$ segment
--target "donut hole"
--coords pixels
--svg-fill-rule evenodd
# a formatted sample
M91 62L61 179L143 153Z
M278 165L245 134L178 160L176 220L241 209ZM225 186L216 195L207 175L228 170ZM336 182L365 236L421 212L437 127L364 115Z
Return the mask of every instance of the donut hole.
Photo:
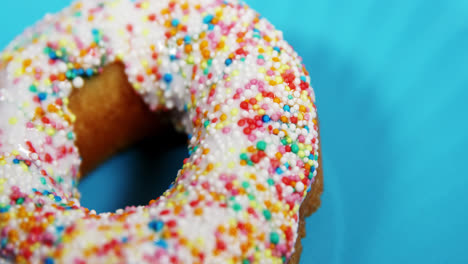
M186 135L175 132L173 128L163 130L159 135L153 135L140 141L123 151L116 154L92 171L81 180L78 187L82 195L81 200L82 205L88 208L92 208L98 212L107 212L133 205L146 205L152 199L159 197L172 183L175 179L174 177L182 166L183 159L188 157Z
M137 94L129 82L121 63L115 63L104 67L102 72L99 76L88 79L83 87L74 89L69 98L69 107L76 117L74 124L74 131L76 135L76 144L82 158L80 169L80 177L82 196L82 204L99 212L110 211L130 205L146 205L150 200L159 197L169 186L173 181L178 169L182 167L183 160L187 155L187 136L175 131L169 120L171 113L167 111L152 112L143 100L141 96Z

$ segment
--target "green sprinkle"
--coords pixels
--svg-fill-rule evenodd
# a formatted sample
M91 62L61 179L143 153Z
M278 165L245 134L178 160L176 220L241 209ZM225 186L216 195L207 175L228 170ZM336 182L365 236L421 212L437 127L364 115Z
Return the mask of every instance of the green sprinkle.
M241 159L244 160L248 160L249 158L247 154L245 153L241 153L240 156Z
M245 181L242 183L242 187L246 189L251 185L246 181Z
M67 134L67 138L70 140L74 139L74 135L73 132L68 132Z
M276 245L277 244L279 243L279 238L280 240L278 233L274 232L273 231L270 235L270 242Z
M41 177L40 180L43 185L47 184L46 183L46 179L43 177Z
M271 218L271 212L269 210L265 209L264 211L263 209L263 214L266 220L270 220Z
M292 144L291 146L291 150L293 153L297 153L299 150L299 148L297 144Z
M25 200L24 197L21 197L17 199L16 203L20 205L23 204L24 200Z
M240 211L242 208L240 204L236 203L233 205L233 209L236 211Z
M283 145L287 145L288 144L286 139L284 137L282 140L281 138L281 142Z
M258 150L264 151L265 150L267 145L265 141L259 141L256 146Z
M37 93L37 87L35 85L31 85L29 88L30 91L35 93L36 91Z
M243 259L242 264L250 264L250 261L247 259Z
M204 123L204 127L206 128L210 123L209 119L208 121L207 119Z
M273 186L275 183L273 179L269 178L267 181L267 183L271 186Z

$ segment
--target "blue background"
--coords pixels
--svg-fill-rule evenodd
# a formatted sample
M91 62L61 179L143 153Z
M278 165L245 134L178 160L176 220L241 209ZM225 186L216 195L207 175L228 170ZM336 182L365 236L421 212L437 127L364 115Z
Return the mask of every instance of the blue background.
M375 0L316 0L288 1L282 0L257 1L251 0L247 2L284 32L286 38L303 57L317 94L321 128L325 185L322 208L307 220L307 231L301 263L468 263L468 196L467 141L468 87L468 1L408 0L379 1ZM136 147L106 163L82 182L83 204L99 211L113 210L119 207L135 203L144 203L162 193L174 176L187 153L180 140L162 147L153 141ZM4 46L26 26L41 18L46 11L56 11L70 2L61 0L36 1L23 0L19 1L2 1L0 48ZM142 167L149 163L158 165L154 169ZM113 180L112 186L104 187L104 181Z

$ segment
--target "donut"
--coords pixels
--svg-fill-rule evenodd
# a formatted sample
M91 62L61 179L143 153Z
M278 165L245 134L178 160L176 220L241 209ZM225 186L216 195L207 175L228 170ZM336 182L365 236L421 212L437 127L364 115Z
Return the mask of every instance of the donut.
M299 263L301 239L305 234L303 218L319 208L324 179L320 169L318 122L314 93L310 85L310 77L298 55L269 22L242 2L218 0L107 0L80 0L54 15L48 15L9 44L0 56L0 259L7 263ZM175 180L163 195L143 206L131 206L108 213L98 213L82 206L77 186L80 178L105 159L136 141L164 128L166 116L178 130L187 132L189 158L184 160Z

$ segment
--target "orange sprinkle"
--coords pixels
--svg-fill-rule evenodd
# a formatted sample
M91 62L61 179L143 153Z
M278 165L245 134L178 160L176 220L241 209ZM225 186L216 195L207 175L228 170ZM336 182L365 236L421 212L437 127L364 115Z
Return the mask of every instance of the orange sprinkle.
M203 208L202 207L198 207L194 210L194 214L197 215L198 215L198 216L203 214Z
M186 53L190 53L193 49L191 44L186 44L188 45L185 45L184 49Z

